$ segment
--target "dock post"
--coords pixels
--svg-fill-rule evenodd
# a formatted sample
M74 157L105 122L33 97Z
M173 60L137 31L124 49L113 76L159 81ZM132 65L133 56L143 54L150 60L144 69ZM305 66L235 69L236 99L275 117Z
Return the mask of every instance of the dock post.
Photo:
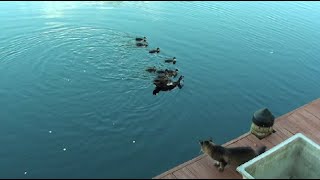
M252 123L251 127L250 132L256 136L257 138L262 139L268 136L274 132L273 129L274 119L275 119L271 112L266 108L263 108L258 110L253 114Z

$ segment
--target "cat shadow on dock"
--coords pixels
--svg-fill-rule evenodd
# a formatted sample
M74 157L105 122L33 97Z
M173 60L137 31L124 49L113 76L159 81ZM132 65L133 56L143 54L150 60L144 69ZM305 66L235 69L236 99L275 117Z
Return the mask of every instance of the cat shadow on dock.
M266 150L266 146L261 146L256 149L256 150L248 146L244 147L229 147L231 148L220 146L222 145L217 145L213 143L212 139L208 139L210 140L199 140L199 143L201 147L201 151L206 154L211 158L216 161L214 165L217 167L220 172L223 172L225 167L229 165L237 167L242 164L248 161L265 152Z

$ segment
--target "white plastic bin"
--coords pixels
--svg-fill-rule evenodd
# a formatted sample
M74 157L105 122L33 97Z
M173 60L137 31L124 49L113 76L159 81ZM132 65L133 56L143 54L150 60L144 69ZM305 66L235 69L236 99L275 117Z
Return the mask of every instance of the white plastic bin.
M302 134L298 133L272 148L264 153L245 163L237 167L237 171L243 175L243 179L273 179L277 178L284 179L311 179L320 178L320 146Z

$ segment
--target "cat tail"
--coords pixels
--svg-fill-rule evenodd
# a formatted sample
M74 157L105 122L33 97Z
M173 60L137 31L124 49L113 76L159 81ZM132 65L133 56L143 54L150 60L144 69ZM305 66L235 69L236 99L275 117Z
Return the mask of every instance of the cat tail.
M267 147L266 146L262 146L260 147L256 150L257 154L258 155L259 155L265 152Z

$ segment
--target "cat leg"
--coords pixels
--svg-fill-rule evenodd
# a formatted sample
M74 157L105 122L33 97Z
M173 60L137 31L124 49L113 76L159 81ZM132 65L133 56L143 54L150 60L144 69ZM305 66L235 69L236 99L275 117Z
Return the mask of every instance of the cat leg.
M216 167L220 166L220 163L222 162L217 161L216 160L214 164Z
M218 168L220 172L223 172L225 167L227 164L227 162L223 161L221 163L220 161L220 165L219 168Z

